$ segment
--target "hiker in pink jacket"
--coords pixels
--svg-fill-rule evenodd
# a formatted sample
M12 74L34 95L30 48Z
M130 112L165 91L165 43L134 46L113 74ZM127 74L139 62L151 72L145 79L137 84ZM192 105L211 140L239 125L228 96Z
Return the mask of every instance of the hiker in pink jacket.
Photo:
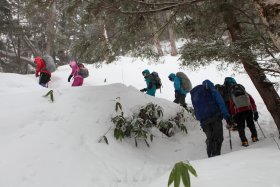
M71 60L69 64L72 69L72 71L69 77L68 76L68 81L69 83L71 79L73 76L74 82L73 80L72 86L82 86L83 84L83 82L84 78L80 75L79 74L80 67L79 69L77 62L75 60Z

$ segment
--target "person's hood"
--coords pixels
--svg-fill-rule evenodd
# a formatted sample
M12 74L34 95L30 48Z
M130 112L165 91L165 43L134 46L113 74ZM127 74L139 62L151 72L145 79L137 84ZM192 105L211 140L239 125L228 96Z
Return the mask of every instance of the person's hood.
M208 80L204 80L202 83L202 85L207 89L211 89L209 90L215 89L215 86L214 85L211 81L207 79Z
M237 83L235 79L231 77L226 77L224 81L225 86L226 85L230 85L237 84Z
M171 73L171 75L170 73L168 77L170 81L174 81L174 80L176 76L174 73Z

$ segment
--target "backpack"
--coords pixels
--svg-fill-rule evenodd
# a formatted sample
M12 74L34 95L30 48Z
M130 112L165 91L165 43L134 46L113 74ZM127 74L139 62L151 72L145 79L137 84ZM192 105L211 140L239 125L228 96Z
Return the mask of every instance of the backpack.
M50 72L54 72L56 70L56 66L54 61L52 57L50 55L46 54L47 55L43 55L42 58L45 63L46 67L44 68Z
M221 115L221 112L217 103L213 95L212 96L212 92L210 89L206 89L205 86L201 85L199 85L195 87L190 91L192 104L193 106L196 119L202 122L203 121L207 120L209 118Z
M192 85L188 77L182 72L177 72L176 75L178 77L181 79L181 88L185 90L190 91L192 89Z
M150 75L150 77L153 83L155 84L156 88L156 89L160 89L162 87L162 83L160 78L159 77L158 73L156 72L152 72Z
M242 85L238 84L237 84L230 86L230 93L231 99L232 99L236 109L243 107L248 107L246 106L250 107L251 106L249 94L245 91L245 89Z
M81 63L77 63L77 64L79 68L78 74L82 76L83 78L87 78L89 76L89 72L87 68Z

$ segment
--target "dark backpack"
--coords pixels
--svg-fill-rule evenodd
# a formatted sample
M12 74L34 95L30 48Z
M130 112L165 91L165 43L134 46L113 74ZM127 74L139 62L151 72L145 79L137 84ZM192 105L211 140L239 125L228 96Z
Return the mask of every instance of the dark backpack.
M186 74L182 72L178 72L177 71L176 76L180 78L181 82L181 88L185 90L190 91L192 89L192 85L189 79L186 75Z
M221 112L217 103L210 89L206 89L205 86L201 85L199 85L195 87L190 91L192 104L194 109L196 119L200 121L204 121L208 119L209 118L221 115Z
M89 76L89 72L87 68L81 63L77 63L77 64L79 68L78 74L82 76L83 78L87 78Z
M231 99L232 99L236 109L243 107L249 106L249 107L251 106L249 94L245 91L245 89L242 85L238 84L237 84L230 86L230 93Z
M162 83L160 78L157 72L152 72L150 75L151 80L154 85L155 83L156 89L160 89L162 87Z

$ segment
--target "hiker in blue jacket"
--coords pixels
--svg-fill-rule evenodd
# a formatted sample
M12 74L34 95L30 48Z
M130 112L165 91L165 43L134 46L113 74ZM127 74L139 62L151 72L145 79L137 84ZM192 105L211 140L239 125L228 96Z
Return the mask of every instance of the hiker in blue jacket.
M223 99L219 92L216 89L214 85L210 80L206 80L201 83L203 84L197 86L191 90L191 98L195 113L196 119L200 121L200 124L203 130L206 135L206 139L207 151L208 157L216 156L221 154L221 148L223 140L223 132L222 119L225 118L228 124L232 124L232 120L227 109Z
M182 88L181 86L181 84L182 86L180 77L177 76L173 73L171 73L168 77L170 81L174 82L175 96L175 100L172 102L179 104L185 108L187 107L187 105L185 101L186 95L188 92L187 90Z
M156 87L155 82L151 79L150 75L150 71L147 69L145 69L142 73L143 77L144 76L146 83L147 87L140 90L142 92L147 92L145 93L151 96L155 96L156 91Z

